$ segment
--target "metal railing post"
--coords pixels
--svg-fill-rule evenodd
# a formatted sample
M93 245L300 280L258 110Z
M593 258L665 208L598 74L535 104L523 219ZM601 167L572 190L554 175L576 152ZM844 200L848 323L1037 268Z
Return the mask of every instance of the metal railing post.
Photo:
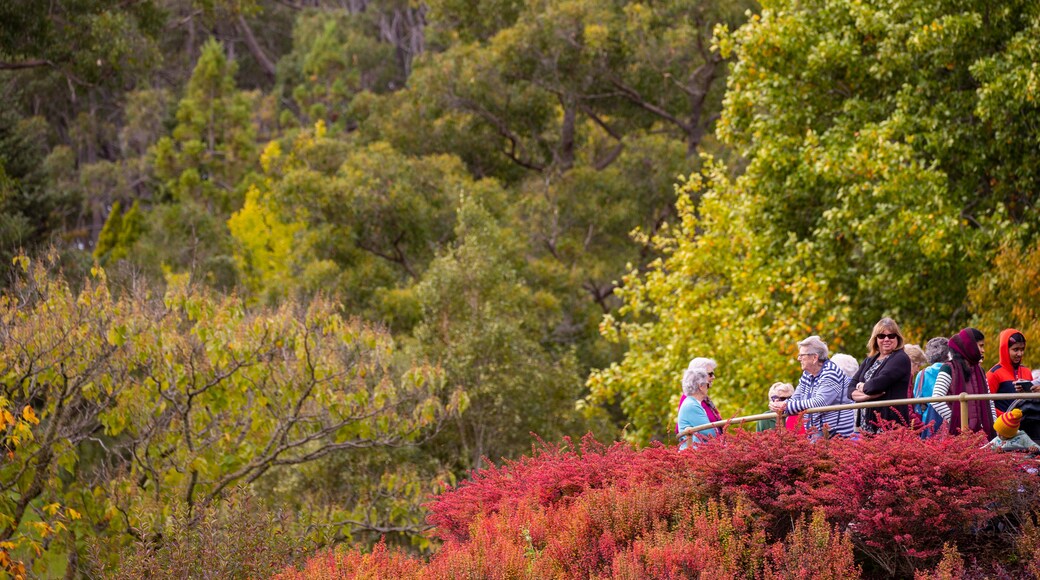
M962 432L967 432L969 428L969 410L967 397L967 393L962 393L959 395L960 407L960 428Z

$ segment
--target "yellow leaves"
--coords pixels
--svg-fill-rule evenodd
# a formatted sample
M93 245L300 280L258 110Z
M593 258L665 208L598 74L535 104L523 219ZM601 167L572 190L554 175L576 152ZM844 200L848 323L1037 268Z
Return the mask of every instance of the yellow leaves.
M2 409L0 412L0 430L6 429L8 425L13 425L16 421L15 417L6 409Z
M27 256L23 255L18 255L13 258L12 263L15 266L21 269L24 273L28 273L31 261Z
M260 160L264 173L269 174L271 173L274 162L278 160L282 155L281 147L278 141L273 140L266 146L261 154Z
M606 26L598 24L589 24L584 27L584 38L586 45L595 50L601 50L605 48L609 37L609 32Z

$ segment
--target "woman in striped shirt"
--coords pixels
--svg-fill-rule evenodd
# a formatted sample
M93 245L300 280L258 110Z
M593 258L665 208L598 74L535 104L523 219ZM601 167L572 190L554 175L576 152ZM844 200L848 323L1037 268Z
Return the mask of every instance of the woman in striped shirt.
M799 350L798 359L801 365L803 372L794 395L790 400L770 403L771 411L793 415L811 408L852 403L847 394L849 379L835 363L829 360L827 345L817 336L811 336L798 343ZM814 440L824 436L850 436L854 429L855 415L853 410L806 414L805 429Z

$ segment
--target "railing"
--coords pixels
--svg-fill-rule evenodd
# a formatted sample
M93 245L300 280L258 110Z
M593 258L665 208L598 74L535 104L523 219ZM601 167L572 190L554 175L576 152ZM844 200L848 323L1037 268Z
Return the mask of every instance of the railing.
M858 403L826 406L807 409L800 414L817 413L852 409L894 407L923 404L935 402L960 403L961 430L969 430L968 421L969 417L968 402L978 400L1001 400L1040 399L1040 393L1029 392L1027 393L1016 393L980 394L970 395L965 393L950 396L914 398L882 401L878 400ZM690 434L716 427L726 427L760 420L777 419L778 428L782 428L784 415L778 413L770 412L760 414L737 417L688 428L679 433L678 437L683 437Z

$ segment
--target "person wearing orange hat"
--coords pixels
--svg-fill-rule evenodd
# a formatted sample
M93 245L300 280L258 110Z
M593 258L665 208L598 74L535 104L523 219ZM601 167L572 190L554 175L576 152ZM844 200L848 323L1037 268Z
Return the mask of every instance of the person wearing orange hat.
M1030 438L1028 434L1020 430L1022 415L1021 409L1013 408L997 417L993 425L997 435L989 444L990 448L995 450L1040 452L1040 446Z

